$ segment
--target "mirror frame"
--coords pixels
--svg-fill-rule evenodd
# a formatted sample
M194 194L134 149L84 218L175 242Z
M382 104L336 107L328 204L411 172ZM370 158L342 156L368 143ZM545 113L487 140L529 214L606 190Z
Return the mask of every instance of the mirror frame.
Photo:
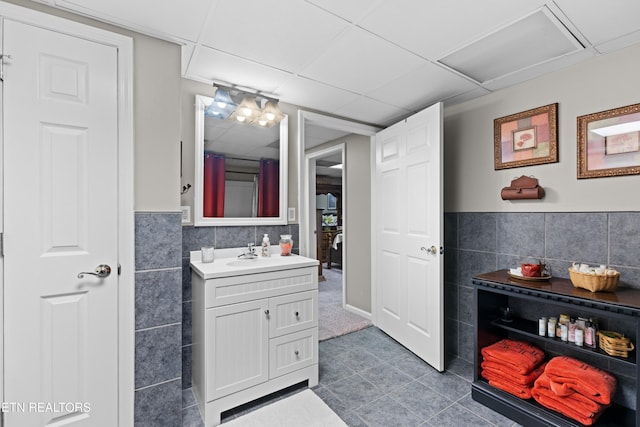
M279 217L203 217L203 193L204 149L204 110L214 99L201 95L196 95L195 104L195 165L194 188L194 226L240 226L263 225L287 225L288 189L288 117L286 113L280 124L279 195Z

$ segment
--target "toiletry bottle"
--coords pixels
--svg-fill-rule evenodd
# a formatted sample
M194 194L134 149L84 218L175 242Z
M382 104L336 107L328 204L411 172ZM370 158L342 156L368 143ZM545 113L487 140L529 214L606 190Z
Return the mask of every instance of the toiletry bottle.
M264 234L263 241L262 239L262 244L261 255L264 257L269 257L270 255L270 243L269 239L268 234Z

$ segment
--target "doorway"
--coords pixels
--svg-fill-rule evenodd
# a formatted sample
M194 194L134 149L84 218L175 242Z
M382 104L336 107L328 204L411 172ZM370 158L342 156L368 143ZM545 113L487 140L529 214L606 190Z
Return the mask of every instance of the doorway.
M323 338L339 335L371 325L372 290L370 277L371 265L371 254L370 245L367 241L371 235L370 223L371 163L371 137L375 132L376 128L306 112L299 112L300 166L302 184L300 188L301 254L314 258L322 259L322 277L319 284L321 296L320 330L324 325L334 330ZM318 200L323 204L323 196L327 196L333 191L340 200L340 209L326 209L327 219L339 215L340 219L334 219L341 229L330 225L326 227L326 237L322 225L322 214L316 208L316 195L322 195ZM332 181L338 173L334 170L329 178L322 178L324 184L317 186L317 175L327 175L327 167L342 164L342 187L337 191ZM332 285L331 281L323 282L323 277L339 281L344 286L337 285L338 290L332 298L327 298L333 307L322 307L322 292ZM329 321L323 321L322 312L332 312ZM316 243L324 241L327 247L325 253ZM345 322L336 322L338 311ZM333 257L328 265L329 256ZM337 250L333 249L335 242Z

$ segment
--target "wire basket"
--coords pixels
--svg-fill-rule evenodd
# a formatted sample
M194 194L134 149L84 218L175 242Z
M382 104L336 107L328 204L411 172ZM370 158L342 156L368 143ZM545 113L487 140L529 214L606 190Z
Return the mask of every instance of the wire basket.
M586 289L592 292L598 292L602 291L607 292L611 292L615 291L618 285L620 277L619 271L614 274L599 274L583 273L576 271L572 268L569 268L569 273L572 284L576 287Z
M599 340L599 347L609 355L627 358L629 356L629 352L634 350L634 346L630 339L619 333L611 331L606 331L602 330L597 332Z

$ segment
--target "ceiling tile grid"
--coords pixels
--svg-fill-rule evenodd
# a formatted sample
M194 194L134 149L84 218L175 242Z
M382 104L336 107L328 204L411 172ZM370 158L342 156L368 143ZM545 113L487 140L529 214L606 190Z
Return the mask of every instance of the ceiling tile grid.
M183 45L183 77L207 83L219 82L268 93L288 103L372 124L389 124L435 102L458 103L545 74L592 57L640 42L640 2L636 0L618 0L611 2L600 0L458 0L431 2L420 0L282 0L271 2L259 0L89 0L32 0ZM490 36L542 9L558 20L563 28L572 33L584 48L549 59L542 58L537 64L526 64L514 71L503 71L482 82L492 63L480 61L475 80L463 70L456 70L440 62L447 56L485 54L485 50L500 51L504 39ZM517 46L533 48L547 35L543 25L530 28L527 41ZM479 53L462 49L480 41L486 42Z

